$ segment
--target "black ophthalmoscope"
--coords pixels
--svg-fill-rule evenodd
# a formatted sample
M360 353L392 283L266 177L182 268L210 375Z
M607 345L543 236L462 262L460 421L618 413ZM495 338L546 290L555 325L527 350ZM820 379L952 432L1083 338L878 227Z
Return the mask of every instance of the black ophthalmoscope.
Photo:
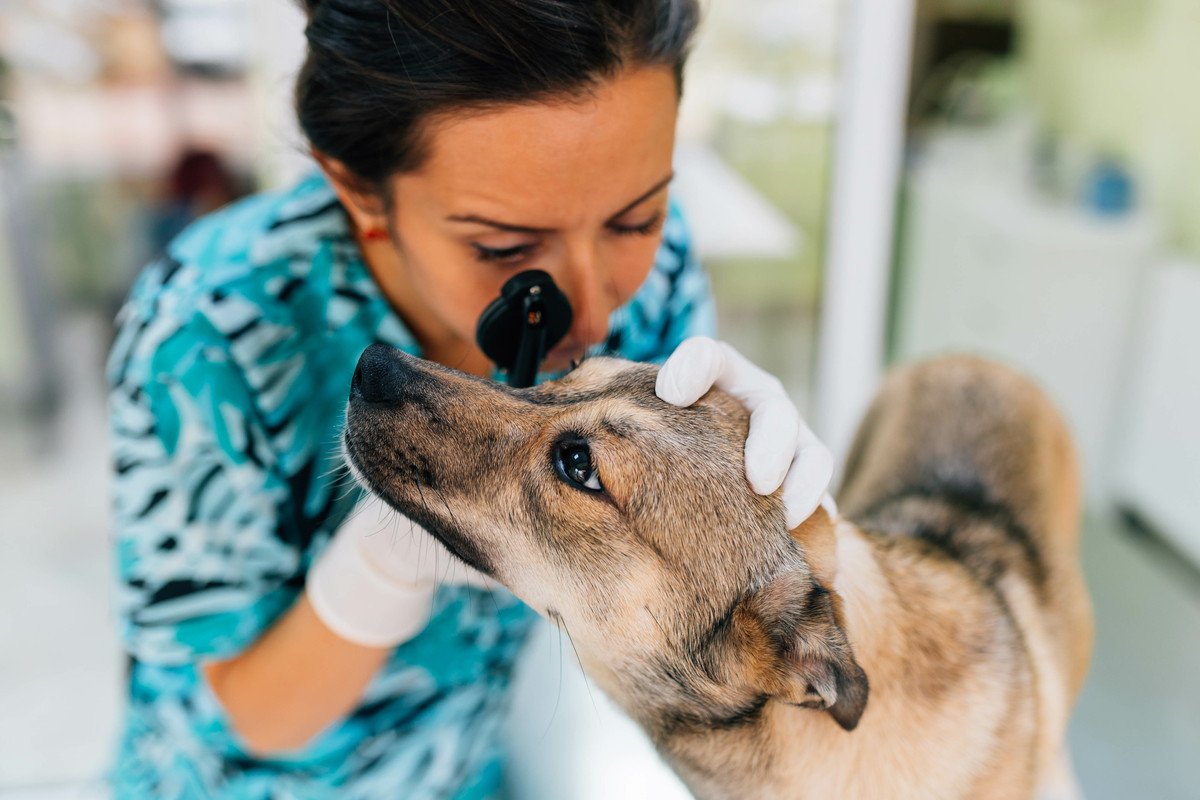
M540 366L549 351L560 342L570 328L573 315L568 299L554 282L550 275L541 270L528 270L509 279L503 286L499 297L490 303L481 315L476 328L476 340L482 351L506 373L508 384L515 388L525 388L533 385Z

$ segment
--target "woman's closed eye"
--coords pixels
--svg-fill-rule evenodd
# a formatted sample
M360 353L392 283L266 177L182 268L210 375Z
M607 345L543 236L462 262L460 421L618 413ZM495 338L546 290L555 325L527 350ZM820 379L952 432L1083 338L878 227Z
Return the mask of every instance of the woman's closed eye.
M525 243L506 247L494 248L472 242L471 245L474 250L478 260L491 263L512 264L519 263L531 257L538 248L538 243Z
M477 260L482 262L509 265L520 264L529 260L537 254L541 247L541 241L533 241L500 247L488 246L475 241L470 243ZM658 234L666 217L661 208L645 219L627 222L614 220L607 223L606 228L612 233L618 236L650 236Z
M634 235L655 235L661 228L665 217L661 210L655 212L652 216L640 222L609 222L607 226L611 232L619 236Z

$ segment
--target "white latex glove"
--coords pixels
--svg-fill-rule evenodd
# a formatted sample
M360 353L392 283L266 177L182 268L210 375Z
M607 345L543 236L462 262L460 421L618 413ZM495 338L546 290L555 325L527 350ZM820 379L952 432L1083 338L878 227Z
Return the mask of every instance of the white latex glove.
M440 584L469 585L492 590L500 585L452 556L443 545L412 520L388 508L375 498L367 498L351 513L309 570L305 591L314 610L327 627L346 640L372 647L392 647L411 639L427 625L435 591Z
M781 487L788 529L796 528L821 504L835 517L837 508L826 492L834 471L832 455L807 426L779 380L753 364L726 343L698 335L682 342L661 368L657 378L656 393L662 400L680 407L690 406L715 386L735 397L751 412L750 427L745 447L746 476L754 491L763 495L771 494Z

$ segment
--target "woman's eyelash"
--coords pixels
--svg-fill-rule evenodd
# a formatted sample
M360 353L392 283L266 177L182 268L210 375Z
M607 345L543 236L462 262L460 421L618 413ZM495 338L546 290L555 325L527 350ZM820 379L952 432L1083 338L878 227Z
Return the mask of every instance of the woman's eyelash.
M477 258L482 261L489 262L497 262L512 261L529 254L535 249L535 245L526 244L505 248L489 248L472 242L472 246L475 250Z
M663 214L659 212L643 223L633 226L626 226L610 223L609 227L612 232L618 235L649 235L656 232L660 226L663 220Z
M476 243L472 243L477 259L484 262L514 262L522 259L532 254L537 248L537 244L523 244L505 248L490 248ZM664 220L664 216L660 211L643 223L633 226L619 225L615 223L608 223L609 230L618 236L639 235L651 235L657 232Z

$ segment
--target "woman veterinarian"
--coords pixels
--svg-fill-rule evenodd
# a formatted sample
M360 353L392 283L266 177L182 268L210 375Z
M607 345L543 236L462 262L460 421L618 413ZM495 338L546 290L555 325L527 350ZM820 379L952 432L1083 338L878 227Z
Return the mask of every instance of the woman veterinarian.
M509 276L533 267L550 272L575 309L571 330L542 366L551 374L586 352L608 352L639 360L668 360L658 383L661 398L684 406L718 383L755 410L747 447L747 478L761 494L781 489L793 525L812 512L829 479L830 462L776 382L717 341L686 338L712 329L712 303L678 211L667 202L682 66L698 15L694 0L308 0L308 54L295 91L298 120L322 169L286 191L255 196L198 220L141 274L124 309L109 367L121 636L131 658L128 713L114 776L117 797L492 797L500 791L503 750L498 734L511 668L534 615L506 592L458 564L424 531L372 509L352 515L359 497L338 449L344 403L358 355L376 341L485 377L494 367L474 344L475 321Z

